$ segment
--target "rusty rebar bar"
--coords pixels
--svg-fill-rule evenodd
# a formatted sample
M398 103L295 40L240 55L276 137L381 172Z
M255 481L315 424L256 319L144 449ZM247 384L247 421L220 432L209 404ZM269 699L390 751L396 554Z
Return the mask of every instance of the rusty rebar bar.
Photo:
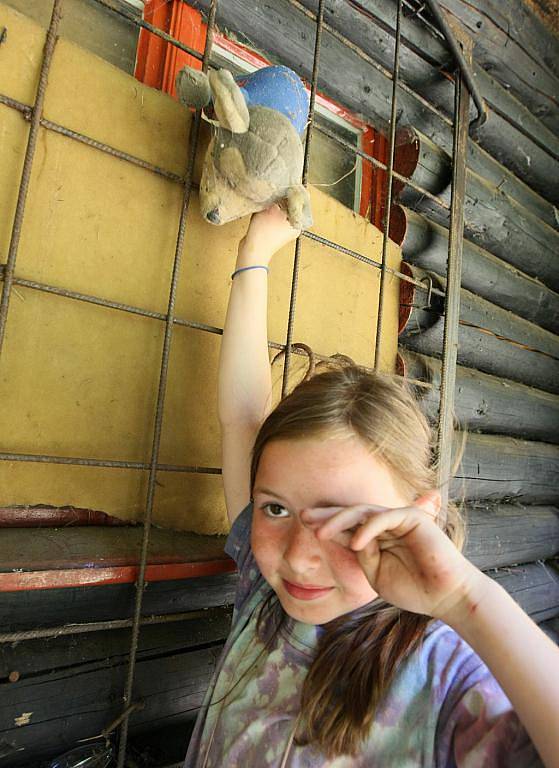
M315 101L316 97L324 12L324 0L319 0L318 9L316 17L316 31L311 84L308 121L305 143L302 177L302 184L306 186L307 182L314 117ZM295 249L289 309L282 384L282 397L287 393L295 313L302 239L300 235L297 239Z
M27 630L0 633L0 643L15 643L37 639L45 639L94 632L128 628L132 626L134 619L117 619L94 622L88 622L71 624ZM208 615L208 609L194 611L146 616L141 618L140 622L141 626L186 621L202 618Z
M438 486L441 492L443 511L448 501L448 485L451 473L454 427L454 405L459 324L460 318L461 284L464 220L464 201L466 189L467 155L469 124L468 126L470 98L466 80L463 73L458 75L455 80L454 126L450 222L449 230L446 291L445 300L442 355L437 442L437 462ZM472 45L470 39L463 34L464 54L468 63L472 62Z
M392 76L392 94L389 143L389 152L387 174L385 207L383 221L383 235L378 303L377 323L374 352L374 367L377 372L380 367L380 349L382 336L385 294L385 287L387 259L392 201L393 179L393 173L395 150L397 111L397 92L399 77L401 30L402 0L397 0L397 13L393 71Z
M54 0L51 17L46 36L35 102L31 112L30 126L12 229L7 259L4 271L4 280L0 305L0 356L2 351L15 268L21 236L26 204L36 147L48 78L57 39L57 34L61 16L62 0Z
M115 14L125 19L134 26L147 31L163 40L169 44L188 54L197 60L202 61L203 57L199 52L155 26L147 22L143 19L137 18L130 12L121 7L116 7L108 0L95 0L95 2Z
M193 176L201 122L201 110L195 113L190 136L190 147L188 164L185 177L183 202L180 215L169 297L157 400L151 462L150 467L139 572L136 584L136 594L128 672L124 696L124 705L128 706L132 700L132 695L139 636L141 611L150 532L155 492L158 459L159 455L171 344L174 324L174 313L186 228L187 215L191 197ZM203 73L208 70L218 0L212 0L207 26L206 39L202 67ZM117 768L124 768L128 732L129 718L125 717L121 726L117 762Z

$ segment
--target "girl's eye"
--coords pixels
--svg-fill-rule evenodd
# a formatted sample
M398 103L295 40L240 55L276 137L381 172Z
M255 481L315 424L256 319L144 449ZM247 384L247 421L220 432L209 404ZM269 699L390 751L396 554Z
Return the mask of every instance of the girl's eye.
M262 506L262 509L268 517L273 518L283 518L288 517L289 513L287 509L279 504L275 503L270 503Z

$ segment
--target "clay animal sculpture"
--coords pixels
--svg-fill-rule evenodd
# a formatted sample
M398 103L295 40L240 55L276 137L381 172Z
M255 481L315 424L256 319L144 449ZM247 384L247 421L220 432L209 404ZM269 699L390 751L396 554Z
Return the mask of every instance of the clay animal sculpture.
M225 69L211 71L208 75L187 66L177 74L176 87L180 101L187 106L204 110L204 115L215 127L205 158L200 186L200 206L203 217L212 224L221 225L251 213L262 210L277 202L285 208L291 225L299 229L308 228L312 223L309 195L302 183L303 149L301 137L306 125L308 113L308 95L300 79L289 67L270 66L236 79Z

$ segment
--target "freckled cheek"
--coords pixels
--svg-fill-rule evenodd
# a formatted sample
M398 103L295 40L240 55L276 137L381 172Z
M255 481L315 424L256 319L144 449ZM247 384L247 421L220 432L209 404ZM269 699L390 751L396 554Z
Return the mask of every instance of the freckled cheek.
M329 565L331 571L338 585L343 588L346 593L354 595L363 595L372 599L375 594L360 565L355 552L334 543L325 546L325 552Z
M254 556L263 575L265 576L276 568L281 560L285 545L285 534L281 529L279 525L268 525L264 522L255 520L253 523L251 543Z

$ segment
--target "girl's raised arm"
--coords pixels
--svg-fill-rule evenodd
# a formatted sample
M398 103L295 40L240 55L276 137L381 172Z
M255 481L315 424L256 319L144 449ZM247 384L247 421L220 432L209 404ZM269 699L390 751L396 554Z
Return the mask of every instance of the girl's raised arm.
M396 509L375 508L364 505L342 509L338 508L305 510L301 519L314 528L319 539L333 539L354 551L373 589L388 602L403 609L439 618L454 629L484 661L509 699L547 768L559 768L559 649L543 632L499 584L480 571L462 555L434 521L439 501L436 491L415 500L416 507Z
M231 523L250 500L250 455L257 431L271 407L271 376L268 352L267 323L267 268L274 253L300 234L290 226L285 215L277 205L253 216L246 235L241 241L228 306L221 347L218 378L218 414L221 426L223 479L227 511Z
M473 594L466 606L466 611L458 612L453 617L453 626L485 662L509 698L547 768L559 768L559 650L504 589L486 576L480 574L480 582L477 595Z

